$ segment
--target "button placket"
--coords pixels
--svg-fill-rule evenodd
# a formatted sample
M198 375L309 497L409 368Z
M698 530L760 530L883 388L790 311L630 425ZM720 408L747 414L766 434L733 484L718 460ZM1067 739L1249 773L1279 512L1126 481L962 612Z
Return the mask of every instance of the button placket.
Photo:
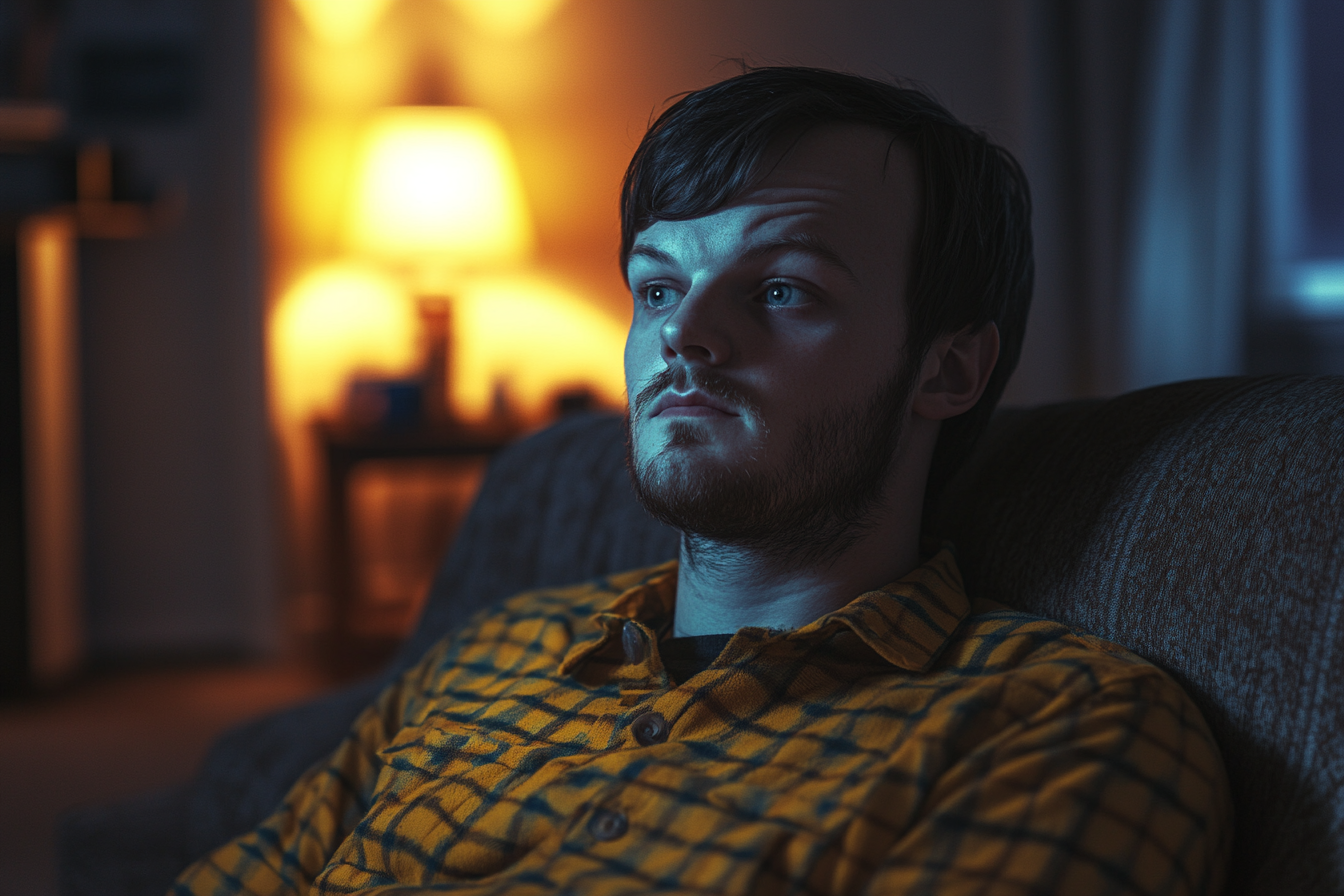
M595 840L605 842L617 839L624 835L628 830L628 819L625 813L620 810L602 807L594 811L588 822L588 831Z
M670 732L670 727L662 714L655 711L649 711L637 716L631 723L631 729L636 742L642 746L650 746L663 743L667 740Z

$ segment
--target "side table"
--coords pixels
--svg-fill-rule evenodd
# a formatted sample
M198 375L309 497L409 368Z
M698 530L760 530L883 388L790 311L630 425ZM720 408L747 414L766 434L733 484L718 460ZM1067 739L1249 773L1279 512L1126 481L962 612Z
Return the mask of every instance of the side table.
M351 479L358 465L371 461L441 459L487 459L522 433L514 426L471 426L450 422L399 430L361 428L330 421L320 421L314 425L325 466L325 561L331 626L322 646L323 660L335 675L348 678L376 667L390 656L399 642L394 636L372 636L357 629L355 615L360 607L352 537Z

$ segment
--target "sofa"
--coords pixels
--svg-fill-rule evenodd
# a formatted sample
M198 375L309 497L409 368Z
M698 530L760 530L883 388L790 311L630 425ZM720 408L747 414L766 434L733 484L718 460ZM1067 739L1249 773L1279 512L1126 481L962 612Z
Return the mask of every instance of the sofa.
M926 516L926 534L954 541L969 590L1123 644L1171 673L1197 701L1223 751L1237 815L1229 894L1344 894L1344 387L1344 377L1271 376L1209 379L1165 385L1108 399L1000 411L976 451ZM62 892L71 896L159 894L192 859L261 820L302 770L334 746L351 720L389 678L481 608L522 589L573 582L674 557L678 536L644 514L634 499L625 473L623 424L614 416L580 414L501 451L438 574L418 628L384 673L338 693L243 725L219 738L192 782L117 805L82 809L63 819L58 843Z

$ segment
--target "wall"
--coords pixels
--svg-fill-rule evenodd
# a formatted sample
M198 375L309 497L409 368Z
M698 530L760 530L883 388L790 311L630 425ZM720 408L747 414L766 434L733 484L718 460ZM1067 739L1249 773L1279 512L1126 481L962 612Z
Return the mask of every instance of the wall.
M313 266L342 256L341 225L359 127L373 110L384 105L438 103L481 106L500 120L513 143L539 235L535 268L587 299L622 329L629 323L630 301L617 270L617 196L624 169L647 125L676 95L733 75L740 59L753 64L799 64L838 68L881 78L897 77L927 88L963 119L984 129L1019 155L1033 177L1054 170L1054 146L1029 139L1039 113L1029 98L1039 76L1033 58L1039 4L1015 0L836 0L681 0L675 3L637 3L626 0L567 0L533 32L504 35L480 28L445 0L394 0L360 37L338 43L323 39L289 0L263 3L263 204L268 250L267 294L273 304ZM286 526L285 595L298 603L301 627L322 626L320 532L314 525L318 483L313 446L304 427L277 415L292 511ZM1044 401L1074 395L1078 349L1070 343L1069 280L1045 274L1020 370L1006 397L1010 403Z
M92 651L101 658L266 650L276 643L272 497L262 374L260 247L257 200L255 18L250 3L201 0L77 0L69 3L55 65L56 91L72 111L71 133L78 141L107 140L125 159L123 189L147 194L175 191L185 203L176 218L142 239L85 241L81 247L88 607ZM187 106L177 114L125 114L90 111L79 71L89 45L133 47L149 44L181 46L191 51Z
M471 27L440 0L398 0L357 47L325 47L311 38L291 4L278 0L265 6L267 37L267 228L272 251L269 292L273 298L311 262L337 250L337 228L351 145L361 116L382 103L448 102L483 106L501 119L514 143L539 230L541 265L573 281L598 305L625 323L630 310L614 261L618 235L615 206L621 174L647 123L677 94L730 76L739 58L755 64L801 64L840 68L877 77L899 77L927 87L963 119L983 128L1022 157L1034 179L1043 179L1055 160L1027 140L1034 4L1012 0L840 0L824 3L813 0L681 0L675 3L632 3L625 0L569 0L537 32L519 37L494 37ZM1070 393L1059 381L1061 357L1051 320L1057 305L1052 295L1042 299L1015 398L1039 401Z
M673 96L735 73L735 60L827 66L924 84L955 112L1019 153L1042 196L1048 197L1056 155L1033 134L1033 4L1023 0L683 0L674 3L568 0L533 34L506 38L475 31L442 0L394 0L359 54L314 43L289 0L76 0L69 5L67 48L98 32L180 29L201 47L200 108L187 119L165 126L77 124L85 136L107 136L126 150L142 183L183 188L188 204L176 225L141 241L87 244L83 266L90 611L94 647L102 655L268 649L277 644L279 605L313 584L292 570L277 574L276 553L293 549L288 528L276 525L281 489L272 474L264 387L263 328L266 310L305 268L337 251L335 226L345 168L360 117L381 104L444 102L480 105L497 114L513 139L539 231L538 267L569 284L614 321L627 322L629 301L616 270L616 195L624 167L648 122ZM1021 403L1069 397L1079 391L1071 349L1067 282L1050 276L1060 232L1045 201L1040 218L1042 277L1022 365L1007 400Z

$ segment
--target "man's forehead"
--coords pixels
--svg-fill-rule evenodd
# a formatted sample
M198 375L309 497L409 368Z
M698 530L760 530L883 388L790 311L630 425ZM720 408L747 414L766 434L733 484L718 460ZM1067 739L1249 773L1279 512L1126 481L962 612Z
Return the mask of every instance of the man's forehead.
M774 240L789 234L815 233L825 229L827 200L816 194L803 196L802 191L755 191L726 205L699 216L686 219L657 221L637 234L631 256L658 257L663 248L687 247L691 244L710 244L725 240L744 241L750 243Z
M867 124L838 122L819 125L797 133L788 134L775 139L762 157L760 183L785 180L795 172L809 172L815 175L838 174L852 176L869 184L891 182L899 184L907 173L913 173L914 152L907 142L892 132Z
M756 183L727 204L694 219L655 222L635 236L629 260L671 261L680 251L726 249L750 252L761 246L782 246L790 242L837 256L860 253L869 248L890 255L893 244L907 245L914 230L918 191L913 152L889 133L863 125L827 125L780 143L766 158L769 169Z

